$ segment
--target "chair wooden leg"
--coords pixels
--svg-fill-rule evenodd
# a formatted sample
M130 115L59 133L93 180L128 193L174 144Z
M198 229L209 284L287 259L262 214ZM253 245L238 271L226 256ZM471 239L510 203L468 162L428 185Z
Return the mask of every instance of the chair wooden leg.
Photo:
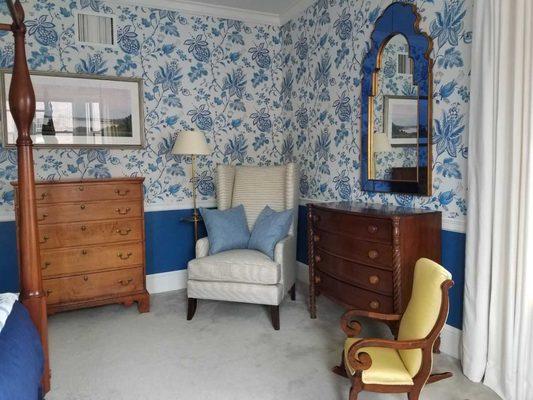
M296 292L295 283L291 288L289 292L290 294L291 300L294 301L296 300Z
M196 311L197 305L197 299L195 298L188 298L188 305L187 316L187 320L191 320L194 316Z
M358 399L358 395L362 390L362 381L361 374L359 373L357 374L356 374L352 380L352 386L350 390L349 399L350 400L356 400Z
M279 306L273 306L271 305L270 307L271 319L273 327L275 330L279 330L280 328L279 310Z
M344 351L341 355L341 361L339 365L332 368L332 372L340 376L344 377L348 377L345 366L344 359Z
M449 378L453 376L453 373L451 372L445 372L443 373L431 374L428 379L426 383L429 384L429 383L433 383Z
M421 391L423 386L416 386L414 387L413 387L412 391L407 394L408 398L408 400L419 400Z

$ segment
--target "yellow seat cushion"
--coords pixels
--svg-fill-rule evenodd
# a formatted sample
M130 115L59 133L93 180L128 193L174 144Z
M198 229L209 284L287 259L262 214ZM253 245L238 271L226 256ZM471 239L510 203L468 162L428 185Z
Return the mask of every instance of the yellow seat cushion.
M413 381L402 360L398 352L394 349L375 347L362 348L359 352L365 352L371 357L372 363L370 369L362 371L362 380L364 384L400 385L413 385ZM344 350L345 364L351 376L356 372L351 367L347 359L347 355L349 350L352 345L362 339L358 338L349 338L345 340Z

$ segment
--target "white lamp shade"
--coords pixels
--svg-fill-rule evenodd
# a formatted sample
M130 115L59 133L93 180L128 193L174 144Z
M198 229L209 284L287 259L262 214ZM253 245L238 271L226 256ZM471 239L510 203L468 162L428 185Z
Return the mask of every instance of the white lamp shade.
M185 131L178 133L175 143L172 150L172 154L200 155L207 155L211 154L211 150L207 142L203 133L196 131Z

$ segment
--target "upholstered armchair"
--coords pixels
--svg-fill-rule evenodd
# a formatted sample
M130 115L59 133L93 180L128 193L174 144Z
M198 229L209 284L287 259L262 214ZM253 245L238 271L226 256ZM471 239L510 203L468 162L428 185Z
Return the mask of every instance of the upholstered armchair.
M453 285L450 273L440 265L428 259L421 258L415 266L412 296L403 316L397 315L372 313L372 318L388 322L399 321L398 340L366 338L358 338L362 326L354 318L367 315L369 313L356 310L347 311L341 319L341 327L347 335L340 366L333 368L334 373L350 378L352 382L349 400L357 400L359 392L363 390L384 393L407 393L409 400L417 400L425 384L434 382L453 376L450 372L431 375L433 346L439 336L448 315L449 303L448 291Z
M243 249L225 251L209 256L209 238L202 238L196 242L196 259L189 262L187 287L188 303L187 319L191 320L195 314L198 299L206 299L260 304L269 306L274 329L279 330L279 306L289 291L294 301L295 298L296 258L296 243L298 204L298 172L295 163L290 163L284 166L261 167L220 165L217 169L217 208L223 210L243 204L245 209L248 225L251 231L258 216L266 205L276 211L294 209L293 221L287 236L276 244L274 251L274 260L257 250Z

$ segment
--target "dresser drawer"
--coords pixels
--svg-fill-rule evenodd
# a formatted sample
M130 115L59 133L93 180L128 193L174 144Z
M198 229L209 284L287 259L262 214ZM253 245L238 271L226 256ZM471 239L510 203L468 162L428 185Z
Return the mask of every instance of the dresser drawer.
M393 296L393 280L392 271L367 266L336 257L327 253L319 251L315 256L315 267L319 270L328 274L340 280L363 288L381 293L389 296Z
M314 226L325 231L343 233L363 240L372 241L376 241L386 243L392 243L392 224L390 219L364 217L359 215L346 214L313 208L313 222Z
M43 279L43 284L44 290L47 296L47 304L53 304L66 303L107 297L120 295L142 291L144 287L143 268L138 268L94 273L90 274L67 277L48 279Z
M80 246L94 244L103 244L127 241L140 241L143 237L143 221L139 219L124 220L93 222L84 222L65 224L43 225L39 227L39 235L40 245L42 250L56 248Z
M333 255L350 260L354 262L372 266L377 266L385 268L392 268L392 246L376 242L371 242L365 241L346 235L327 232L317 229L313 239L316 246L320 249L322 249Z
M43 278L61 275L72 275L84 272L91 272L99 270L123 268L130 266L142 265L144 263L142 242L135 243L125 243L94 247L90 246L63 249L45 250L41 251L41 261Z
M126 218L137 218L141 216L142 212L142 206L139 201L103 201L101 202L90 202L68 203L41 205L38 206L37 213L39 224L58 223L111 219Z
M387 296L370 291L365 290L336 279L329 275L324 273L319 273L318 278L319 281L318 285L322 293L338 300L345 305L357 309L382 313L394 313L393 297Z
M58 183L54 185L44 184L38 184L36 187L36 199L38 205L43 204L63 202L95 201L106 200L119 200L138 199L143 196L142 189L142 185L132 182L102 182L98 183L94 182L82 183Z

